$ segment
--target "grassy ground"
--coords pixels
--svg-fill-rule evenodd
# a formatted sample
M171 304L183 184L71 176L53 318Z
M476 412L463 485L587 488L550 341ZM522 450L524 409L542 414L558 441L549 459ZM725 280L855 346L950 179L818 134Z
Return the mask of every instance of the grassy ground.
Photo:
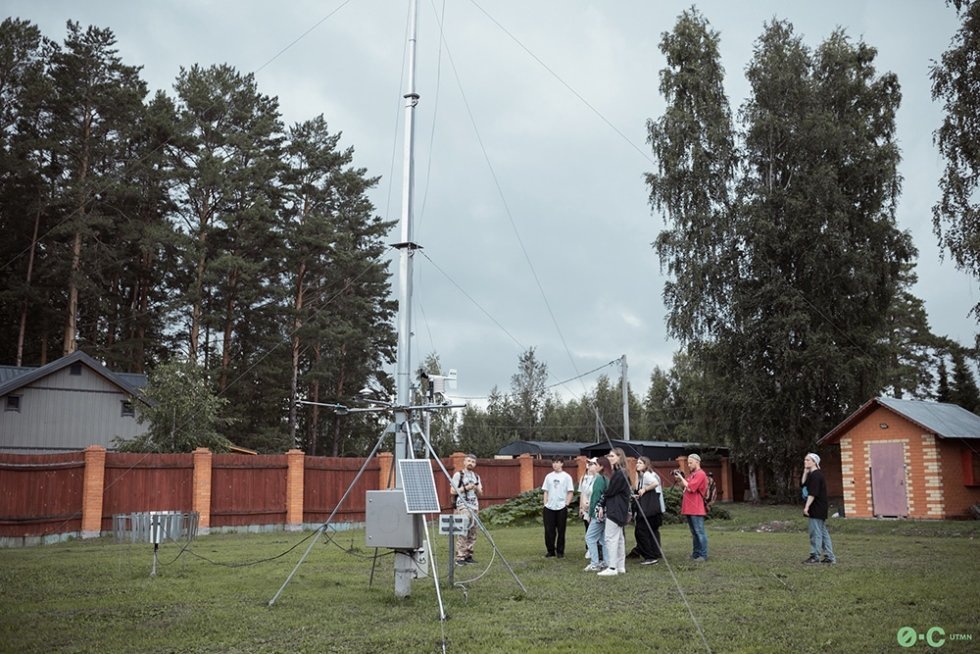
M832 520L830 528L840 560L837 566L802 566L808 551L805 522L797 507L733 506L731 521L708 522L710 562L689 563L690 535L683 524L663 528L666 562L646 568L628 560L626 576L602 579L583 571L582 527L570 525L568 555L564 560L545 559L540 526L499 528L490 533L528 592L524 594L501 561L458 569L456 581L483 575L463 588L442 588L448 620L441 622L432 579L415 580L411 598L395 600L392 556L373 560L360 531L321 538L273 607L267 606L309 544L306 540L280 558L245 566L239 564L278 556L310 534L222 534L198 538L183 554L177 544L161 546L157 576L151 579L152 545L117 544L103 539L0 552L0 651L9 652L437 652L469 653L615 651L672 652L886 652L939 650L916 640L909 649L898 646L899 629L909 638L932 631L933 644L945 636L941 652L980 651L980 568L977 564L978 523ZM492 549L481 534L476 555L481 564L490 562ZM444 564L447 552L446 537L435 536L435 556Z

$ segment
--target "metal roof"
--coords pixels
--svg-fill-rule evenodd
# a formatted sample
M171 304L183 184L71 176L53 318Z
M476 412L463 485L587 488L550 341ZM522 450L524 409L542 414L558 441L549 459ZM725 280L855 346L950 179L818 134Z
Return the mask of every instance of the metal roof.
M973 413L955 404L913 400L904 400L889 398L878 398L880 403L911 421L928 430L941 438L957 438L980 439L980 416Z
M4 365L0 367L0 384L4 384L14 378L32 371L36 367L29 367Z
M818 440L818 444L835 443L858 422L880 406L884 407L940 438L980 439L980 417L955 404L918 400L907 400L884 397L880 397L868 401L829 432Z
M84 364L111 383L117 386L125 392L145 403L149 403L139 389L146 384L145 376L132 373L120 374L114 373L97 361L80 350L77 351L40 367L27 367L3 366L0 379L0 397L4 396L77 362ZM143 380L143 384L138 384L139 378Z
M647 456L654 461L672 459L693 452L702 454L715 453L726 457L729 451L727 447L688 442L678 442L647 440L618 440L612 439L612 446L622 448L628 457ZM607 453L610 449L610 442L602 441L585 447L583 453L589 456L597 456Z
M547 457L573 457L582 454L582 449L592 444L590 443L550 441L528 441L520 440L511 443L503 447L498 451L498 455L507 456L517 456L525 453Z

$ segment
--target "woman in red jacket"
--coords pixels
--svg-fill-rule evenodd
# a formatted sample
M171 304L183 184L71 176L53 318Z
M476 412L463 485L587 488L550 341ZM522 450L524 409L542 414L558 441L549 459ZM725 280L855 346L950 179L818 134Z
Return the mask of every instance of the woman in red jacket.
M706 505L704 497L708 485L706 473L701 469L701 458L697 453L692 453L687 457L688 466L691 471L686 479L679 469L674 473L680 483L684 488L681 507L681 515L686 516L691 534L693 543L691 559L695 561L706 561L708 557L708 541L705 529Z

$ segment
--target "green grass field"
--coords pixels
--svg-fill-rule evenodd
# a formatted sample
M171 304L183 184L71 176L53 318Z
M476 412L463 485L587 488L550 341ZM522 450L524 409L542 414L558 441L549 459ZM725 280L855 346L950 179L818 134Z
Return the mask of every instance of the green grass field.
M733 505L732 520L708 522L710 562L689 563L690 537L685 525L667 526L662 532L667 561L647 568L628 560L628 575L604 579L583 571L582 526L570 524L568 557L545 560L541 527L529 526L492 529L496 544L528 591L525 595L499 558L490 565L492 549L481 534L477 544L478 565L457 569L456 581L480 577L459 589L445 586L446 538L433 533L447 618L443 623L432 578L415 580L408 599L395 599L392 556L373 557L360 530L321 537L273 607L267 605L309 545L308 533L220 534L197 538L183 554L178 544L161 545L157 577L150 577L153 546L101 539L30 548L0 550L0 650L8 652L442 652L489 654L497 652L946 652L980 652L980 575L977 522L935 522L831 520L830 527L840 564L832 567L800 565L808 553L805 521L798 508ZM912 647L900 647L898 637L901 632Z

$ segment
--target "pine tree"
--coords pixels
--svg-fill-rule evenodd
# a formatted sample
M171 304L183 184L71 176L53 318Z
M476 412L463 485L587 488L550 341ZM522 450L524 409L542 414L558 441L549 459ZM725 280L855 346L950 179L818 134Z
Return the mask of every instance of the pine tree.
M0 360L22 365L27 362L44 364L47 359L42 325L58 321L58 315L51 308L52 298L43 285L37 284L45 252L38 247L39 237L51 229L50 212L47 208L51 185L51 171L46 168L50 141L46 137L50 124L50 116L43 105L51 92L46 66L54 46L29 21L7 18L0 25L0 131L5 137L0 148L0 232L5 236L0 242L0 313L9 319L0 322Z
M952 348L951 355L953 363L953 376L949 391L949 402L956 404L969 411L976 413L980 412L980 394L975 377L967 365L962 347Z
M669 65L660 77L669 108L649 134L661 173L650 177L652 204L665 210L670 228L657 240L661 261L678 280L665 286L671 328L699 369L696 413L708 440L726 441L741 464L772 469L777 491L790 492L794 464L818 437L887 383L882 362L889 358L887 315L901 287L901 272L915 254L909 236L895 228L894 211L899 185L894 122L900 96L895 76L874 71L875 50L864 43L852 44L842 32L835 32L812 53L783 21L766 24L746 73L752 93L740 111L743 127L739 179L733 175L735 157L717 54L717 36L688 11L661 43Z
M122 192L128 164L127 145L142 121L146 85L139 77L139 68L123 64L115 48L115 37L110 30L91 27L83 30L78 23L69 21L64 45L51 55L50 74L53 88L50 99L52 155L59 172L55 184L53 201L60 211L50 244L59 253L52 266L58 268L64 290L64 331L61 348L66 355L76 350L80 337L91 354L105 358L110 333L106 328L107 319L123 300L113 282L112 265L126 258L118 251L116 235L129 216L120 214L113 202Z
M980 201L977 196L980 185L980 149L976 145L980 112L980 2L958 1L954 3L963 21L948 50L942 54L941 62L931 67L932 98L943 101L946 117L933 137L947 165L940 180L941 198L933 208L933 227L941 246L950 252L957 267L980 279ZM973 306L972 313L980 321L980 304Z

